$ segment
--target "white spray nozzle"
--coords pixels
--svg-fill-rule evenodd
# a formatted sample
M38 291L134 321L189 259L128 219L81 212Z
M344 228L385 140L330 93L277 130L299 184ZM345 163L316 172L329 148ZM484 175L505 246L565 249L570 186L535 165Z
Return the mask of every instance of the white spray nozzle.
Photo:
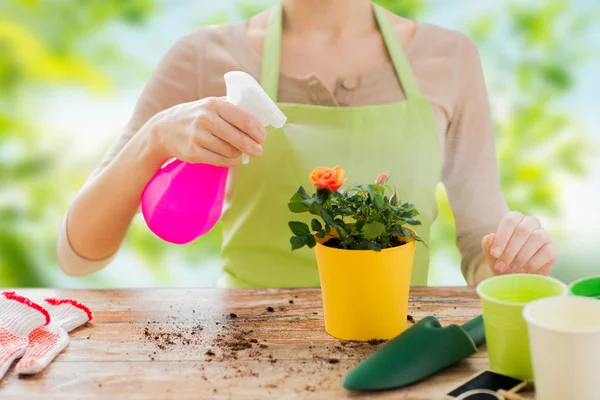
M226 101L227 101L240 107L251 114L259 120L264 127L270 125L276 128L281 128L285 123L287 118L252 76L242 71L233 71L225 74L224 78L226 86ZM249 156L243 153L242 160L243 165L249 163Z

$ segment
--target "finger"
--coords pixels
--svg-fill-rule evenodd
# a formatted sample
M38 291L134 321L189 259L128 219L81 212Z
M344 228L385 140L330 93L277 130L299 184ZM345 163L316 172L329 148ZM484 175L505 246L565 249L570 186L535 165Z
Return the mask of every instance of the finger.
M550 269L554 264L558 258L559 252L557 246L553 243L549 243L540 248L536 253L528 262L525 267L526 272L538 274L539 273L549 272Z
M548 233L543 229L537 229L531 233L527 241L521 249L514 259L513 264L516 265L516 269L511 272L522 272L526 270L525 268L527 264L530 260L545 244L550 243L550 237Z
M226 121L248 135L257 143L262 143L265 139L267 134L266 131L260 122L252 115L241 108L231 103L219 99L217 108L216 109L219 116Z
M260 156L262 153L262 146L254 141L252 138L237 128L221 118L217 116L215 116L212 126L212 134L218 137L231 145L240 151L249 155L256 157Z
M543 267L535 272L534 273L534 274L548 276L554 264L554 262L550 262Z
M513 233L502 254L496 262L496 268L500 269L507 273L516 272L518 267L513 261L519 252L527 242L532 232L542 227L538 219L533 217L524 217L518 225L514 229Z
M195 146L193 153L189 161L192 163L202 163L217 166L221 166L231 168L237 166L239 163L239 158L228 158L207 149L201 146Z
M490 250L491 252L491 247L493 243L495 235L492 233L485 236L484 237L481 244L483 253L487 262L491 269L494 265L495 264L496 258L491 255Z
M482 249L485 253L489 255L494 239L495 236L494 233L491 233L487 235L482 239Z
M238 158L242 155L241 151L229 143L207 131L204 131L197 134L196 144L199 144L206 149L223 156L227 158Z
M494 241L492 245L491 254L494 257L499 258L502 254L508 243L515 229L518 225L524 218L523 214L516 212L509 212L503 219L496 233Z

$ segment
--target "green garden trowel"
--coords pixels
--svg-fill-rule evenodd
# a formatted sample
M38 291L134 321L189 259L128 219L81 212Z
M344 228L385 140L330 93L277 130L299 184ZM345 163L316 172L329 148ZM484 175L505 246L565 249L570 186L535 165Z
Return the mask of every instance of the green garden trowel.
M349 372L344 379L343 386L347 389L367 391L380 390L396 388L411 384L426 378L439 371L456 363L477 352L477 346L485 342L485 334L482 315L477 317L462 326L452 325L443 328L438 320L432 316L428 316L398 336L392 339Z

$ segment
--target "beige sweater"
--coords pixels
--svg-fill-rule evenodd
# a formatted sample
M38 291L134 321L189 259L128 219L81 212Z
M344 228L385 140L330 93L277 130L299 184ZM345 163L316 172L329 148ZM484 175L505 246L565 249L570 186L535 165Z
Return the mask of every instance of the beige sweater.
M500 188L493 131L485 83L478 52L474 43L465 34L424 23L418 23L414 36L404 48L425 96L430 100L444 151L443 180L455 218L457 230L457 244L462 256L462 270L467 283L474 284L476 272L483 273L481 241L486 234L494 232L508 209ZM251 46L243 22L227 25L201 28L181 38L167 53L160 62L144 88L125 131L96 169L94 174L106 167L115 156L147 120L160 111L177 104L211 96L225 96L223 75L230 70L245 70L258 80L260 76L261 59ZM388 64L360 76L340 76L332 94L314 73L300 78L281 74L279 98L280 102L338 106L357 106L400 101L405 98L392 65ZM84 274L99 270L111 261L112 257L104 260L88 260L77 254L70 244L64 221L58 239L58 262Z

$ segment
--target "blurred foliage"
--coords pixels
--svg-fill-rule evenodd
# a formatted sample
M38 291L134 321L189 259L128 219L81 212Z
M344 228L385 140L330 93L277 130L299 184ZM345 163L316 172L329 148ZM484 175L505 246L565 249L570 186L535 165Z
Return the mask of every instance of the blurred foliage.
M0 5L0 236L0 286L44 286L48 283L43 270L53 257L57 227L47 216L49 209L63 213L66 205L59 201L61 190L67 191L67 182L54 182L56 162L60 154L59 149L47 150L40 147L40 137L46 133L43 128L35 124L35 112L28 107L28 94L31 88L61 84L81 85L92 90L105 89L110 82L95 66L93 58L85 53L94 52L94 46L87 46L85 51L79 48L80 43L101 31L107 24L119 21L126 23L140 23L155 8L152 0L90 0L83 2L72 0L4 0Z
M497 131L500 135L499 150L502 185L511 206L526 213L549 212L556 215L558 211L559 178L563 175L583 176L591 155L591 144L586 138L584 128L560 108L559 101L574 88L576 71L583 60L581 55L590 53L585 43L577 40L579 29L588 29L593 21L571 12L569 0L550 0L530 8L516 3L509 8L512 19L512 31L518 40L513 43L518 46L515 58L497 52L497 56L506 59L505 68L514 71L512 81L504 79L502 83L503 90L497 92L499 96L503 94L511 99L507 115L497 123ZM489 36L480 38L482 46L493 46L495 42L488 42Z
M501 24L497 15L484 15L473 25L467 26L467 31L477 43L482 52L486 68L486 78L492 94L490 99L493 111L502 189L510 208L531 215L558 216L561 185L565 177L577 178L584 177L593 154L593 148L587 132L577 121L562 109L560 102L574 88L577 70L585 59L581 56L592 52L587 43L579 40L579 34L592 25L592 14L586 15L585 10L573 7L569 0L546 0L537 2L506 2L508 22ZM444 251L458 261L458 253L450 238L456 236L454 222L444 189L440 188L438 195L440 217L435 225L432 240L434 251Z
M131 60L121 50L114 37L103 34L113 25L141 26L161 9L173 5L168 1L140 0L4 0L0 2L0 286L53 286L52 277L46 273L51 265L56 268L54 250L58 223L70 200L67 195L79 187L85 177L82 170L58 175L58 161L64 149L42 147L40 139L50 133L37 122L31 101L36 89L76 86L96 93L112 89L117 77L105 68L133 69ZM583 176L586 172L591 148L586 130L564 110L561 102L577 85L577 68L586 61L584 55L592 53L578 37L589 25L594 14L565 0L544 0L529 2L502 0L503 13L476 16L475 23L464 21L464 30L474 38L481 50L494 112L502 186L511 208L530 214L558 214L557 198L561 178ZM155 283L171 285L174 274L168 267L174 265L194 265L201 259L218 256L221 232L217 229L202 239L185 246L175 247L162 241L149 233L142 219L137 217L127 237L125 247L144 265L151 269ZM441 212L432 236L433 251L446 254L456 261L455 232L452 216L444 191L441 187L437 195ZM425 19L435 0L376 0L379 4L404 17ZM221 23L254 15L273 4L274 0L257 1L239 0L234 13L218 12L201 22L207 24ZM94 278L97 285L105 285L101 278ZM56 176L62 176L66 181L56 182Z

